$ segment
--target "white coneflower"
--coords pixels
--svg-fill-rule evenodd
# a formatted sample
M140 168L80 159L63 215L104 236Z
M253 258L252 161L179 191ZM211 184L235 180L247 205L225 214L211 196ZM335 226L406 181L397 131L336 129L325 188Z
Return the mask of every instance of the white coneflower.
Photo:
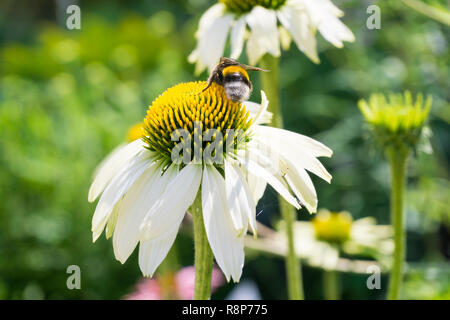
M339 19L344 13L329 0L219 0L219 2L207 10L201 17L196 35L198 43L196 48L189 57L189 62L197 64L196 71L200 72L207 68L211 71L224 53L226 41L230 32L231 51L229 56L235 59L239 57L243 49L244 43L247 37L247 54L250 64L255 65L264 54L268 53L276 57L280 56L280 42L282 47L286 49L292 38L300 50L306 54L315 64L319 62L317 51L315 34L317 29L325 39L337 47L341 48L344 41L354 41L354 36L350 29L343 24Z
M89 201L93 201L101 194L92 222L93 241L97 239L106 226L108 236L112 235L115 257L124 264L139 242L139 265L144 275L151 276L164 258L175 240L181 222L188 208L201 209L207 238L217 263L229 280L239 281L244 263L244 237L249 227L256 235L256 205L267 182L297 209L302 204L313 213L317 206L317 196L307 170L328 181L332 178L316 157L323 156L331 157L332 151L322 144L310 138L288 131L261 125L268 117L266 110L268 102L263 91L261 104L233 102L227 98L223 87L214 83L205 91L206 82L191 82L177 85L167 90L155 100L149 108L144 123L144 134L142 139L133 141L109 157L98 172L89 192ZM213 151L214 161L204 156L195 160L195 149L199 148L205 153L223 142L218 137L221 133L231 148L225 148L222 158L215 158L219 153ZM183 155L182 161L173 155L178 153L180 144L173 138L182 128L186 134L180 139L186 147L188 141L192 141L194 152ZM214 139L206 139L208 129L216 129ZM249 109L259 109L255 116L250 116ZM198 140L198 130L204 131L203 140ZM231 135L231 129L242 134Z

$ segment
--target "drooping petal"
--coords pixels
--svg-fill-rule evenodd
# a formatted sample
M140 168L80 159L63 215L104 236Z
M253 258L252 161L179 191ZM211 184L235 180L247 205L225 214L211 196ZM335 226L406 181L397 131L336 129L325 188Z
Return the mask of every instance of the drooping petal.
M239 162L246 168L248 172L263 179L275 189L286 201L292 205L297 209L301 208L298 201L293 197L289 191L283 178L280 171L278 161L269 159L257 149L249 149L247 152L248 157L244 159L240 157L238 157Z
M205 228L208 240L217 262L219 266L222 270L228 281L232 278L236 283L240 279L244 262L244 254L243 243L244 235L238 236L235 231L229 210L226 195L226 190L224 178L220 174L213 166L205 166L203 171L202 188L202 205Z
M256 64L261 57L267 52L276 57L280 56L280 48L276 14L273 10L269 10L259 6L255 6L247 16L246 20L251 30L249 38L247 42L247 54L250 64Z
M167 255L175 240L179 228L179 224L170 230L156 238L149 240L140 242L139 255L139 265L142 272L144 276L152 277L155 271L160 264Z
M150 240L159 237L176 225L179 226L187 210L193 202L197 194L200 185L202 174L201 166L193 163L189 163L179 172L172 177L168 183L165 191L160 198L149 210L141 227L141 240Z
M263 179L245 170L246 175L246 179L255 204L257 204L264 194L267 184L266 180Z
M331 156L332 151L315 140L308 138L286 130L264 126L256 126L254 129L255 134L253 143L257 143L260 144L260 149L265 149L265 155L270 154L278 154L304 168L320 177L329 183L332 177L321 163L316 157L317 155L326 156Z
M109 239L113 234L117 220L121 202L121 200L119 200L117 204L115 206L108 220L106 227L105 236L106 234L106 239Z
M199 21L199 26L195 36L200 37L202 33L209 29L216 19L224 15L225 6L221 3L216 3L216 4L210 7L202 16Z
M289 145L290 147L295 146L295 149L302 149L310 154L315 157L331 157L333 152L332 150L320 142L311 138L307 136L296 133L288 130L267 126L256 126L252 129L255 134L255 138L264 142L269 145L280 144Z
M225 6L221 3L217 3L208 9L201 17L199 22L199 26L195 35L198 41L205 36L207 32L211 27L215 20L220 17L224 15ZM187 60L191 63L196 63L196 68L195 73L198 74L204 70L209 67L206 62L201 60L199 53L200 49L198 44L197 46L189 56Z
M228 33L230 29L233 18L232 14L227 14L215 18L208 27L207 25L198 29L198 44L195 50L191 54L189 58L188 58L190 62L197 62L198 64L197 72L201 72L203 67L204 66L208 67L211 72L214 68L223 54Z
M317 202L318 202L316 193L315 188L307 172L302 168L296 165L292 162L286 159L282 159L280 165L281 169L284 174L285 172L285 178L295 195L307 209L311 213L315 213L317 209Z
M343 15L343 12L338 9L330 0L316 0L314 1L303 1L304 7L313 24L320 32L325 39L340 49L343 45L342 42L345 41L353 42L355 39L353 34L350 29L338 19Z
M247 224L244 223L243 213L241 213L240 196L240 192L242 192L241 186L239 186L238 181L239 178L236 173L228 162L229 161L225 161L225 184L226 194L228 206L230 210L230 214L233 225L237 235L240 235L247 231Z
M126 164L114 177L108 185L100 198L93 216L92 222L93 242L97 239L103 230L110 216L112 211L118 202L151 163L152 162L148 155L147 150L143 150L133 159Z
M245 21L246 17L247 16L243 15L237 20L232 28L230 36L231 42L231 51L230 58L234 59L238 59L242 51L244 43L244 39L246 23Z
M337 18L335 17L330 17L327 22L323 22L318 25L318 29L324 38L335 46L339 48L343 48L343 41L354 42L355 38L353 34L350 29Z
M113 239L113 246L116 259L124 263L133 251L139 240L139 236L140 226L144 220L145 216L153 204L155 204L165 190L173 171L171 167L163 174L161 169L154 162L142 175L130 189L124 197L120 206L119 212Z
M225 161L225 179L227 199L233 223L239 235L247 233L247 228L250 223L253 233L255 233L256 227L256 208L251 193L239 166L236 164L232 164L228 161Z
M280 39L281 48L286 51L289 50L292 41L292 37L288 30L283 26L281 24L278 28Z
M95 173L95 177L89 191L88 200L89 202L93 202L101 194L117 172L128 162L133 158L142 150L144 145L143 141L139 139L130 143L126 145L122 145L116 148L107 158L103 160L97 168Z
M289 31L297 46L306 56L316 63L320 62L317 52L316 45L315 31L311 23L310 18L305 11L295 6L291 6L285 5L277 13L278 18L283 26Z

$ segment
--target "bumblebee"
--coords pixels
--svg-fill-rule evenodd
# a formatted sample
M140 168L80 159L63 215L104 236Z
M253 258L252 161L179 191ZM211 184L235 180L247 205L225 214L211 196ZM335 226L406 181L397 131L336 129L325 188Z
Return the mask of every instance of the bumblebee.
M208 79L208 84L202 91L202 92L208 89L211 85L214 82L224 87L227 98L234 102L241 102L249 99L252 88L252 84L249 78L247 71L262 71L266 72L267 70L242 64L230 58L222 57L219 62L210 75Z

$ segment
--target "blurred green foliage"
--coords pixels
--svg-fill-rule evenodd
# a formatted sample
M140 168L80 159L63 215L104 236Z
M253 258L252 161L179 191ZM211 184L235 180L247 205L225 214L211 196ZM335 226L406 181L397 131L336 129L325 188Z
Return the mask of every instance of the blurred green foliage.
M6 0L0 7L0 124L0 299L120 298L129 292L140 275L136 254L124 265L114 260L111 243L102 237L95 245L91 243L90 222L95 205L87 203L87 193L95 167L108 152L124 141L127 128L143 118L146 108L157 95L176 83L195 79L186 58L195 45L193 35L200 16L213 2L199 0L173 1L101 1L82 4L82 30L68 31L52 17L45 23L35 17L15 17L19 9ZM378 2L382 13L382 30L368 30L365 25L367 4L355 0L333 1L347 13L343 20L355 33L357 41L337 50L320 38L319 43L321 65L314 65L293 46L281 58L282 98L286 128L317 138L335 150L332 158L323 161L333 176L331 186L315 178L320 206L336 211L347 210L355 217L374 216L382 223L388 223L388 200L389 174L387 165L367 136L356 102L374 92L396 92L408 89L434 96L430 120L432 155L420 153L410 163L408 214L408 259L415 261L444 261L450 254L440 243L450 240L437 232L439 228L450 229L448 167L450 145L449 70L449 29L394 0ZM264 298L286 298L283 261L255 255L247 259L243 277L255 280ZM384 290L370 293L365 286L366 279L349 278L343 286L343 298L383 298ZM278 219L275 192L269 189L258 207L260 221L270 223ZM317 270L305 269L306 298L322 298ZM188 235L180 235L177 242L181 265L192 264L192 246ZM81 290L68 290L66 268L73 263L81 267ZM423 277L412 275L414 282L405 286L405 296L416 298L449 297L442 293L418 295L414 284L426 281ZM31 28L12 31L20 19ZM216 294L221 299L234 286L228 285ZM255 79L254 102L259 100L259 80ZM311 219L305 212L299 211L299 219Z

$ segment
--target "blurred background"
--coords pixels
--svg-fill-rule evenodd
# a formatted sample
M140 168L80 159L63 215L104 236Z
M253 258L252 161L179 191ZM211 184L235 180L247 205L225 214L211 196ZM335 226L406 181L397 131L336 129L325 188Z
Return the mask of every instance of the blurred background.
M201 14L215 2L206 0L98 1L3 0L0 4L0 299L120 299L130 293L141 276L137 261L137 249L123 266L114 257L111 242L102 237L93 245L90 227L95 205L87 202L87 194L95 167L112 149L124 141L129 127L143 119L147 107L165 89L180 82L208 78L206 73L196 77L186 58L195 46L194 34ZM433 104L429 123L432 154L419 151L409 164L407 207L408 269L402 297L416 299L450 299L450 199L449 166L450 152L449 27L416 12L399 1L333 0L346 13L343 22L355 33L356 41L338 50L318 36L321 65L314 65L292 44L290 50L282 53L281 64L282 103L286 128L318 139L334 150L333 158L322 160L334 177L330 185L313 176L319 199L319 208L350 211L354 219L372 216L381 224L389 224L389 168L369 138L356 102L361 98L366 98L373 92L398 92L407 89L433 96ZM252 253L247 255L242 280L257 288L262 299L287 299L283 258ZM368 290L366 284L367 274L341 274L341 296L345 299L381 299L385 297L387 277L382 276L382 290ZM269 187L258 207L260 222L272 227L279 218L276 193ZM321 270L303 266L306 299L323 299ZM188 231L178 235L174 250L179 267L193 265L193 243ZM69 4L78 4L81 9L81 30L66 29L66 9ZM367 8L372 3L381 7L381 30L366 29ZM81 290L69 290L66 285L68 265L78 265L81 269ZM226 284L215 292L212 299L224 299L235 286ZM259 101L260 81L255 74L252 101ZM298 212L299 221L312 219L304 209ZM446 6L446 0L437 2Z

